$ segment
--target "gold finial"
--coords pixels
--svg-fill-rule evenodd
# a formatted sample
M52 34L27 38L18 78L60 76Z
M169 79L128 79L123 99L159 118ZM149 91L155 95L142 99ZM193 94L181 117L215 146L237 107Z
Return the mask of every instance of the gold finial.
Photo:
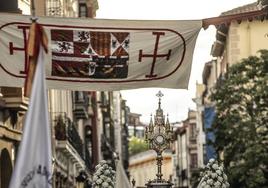
M160 91L155 95L161 99L162 96L163 98L164 94Z
M160 90L156 95L159 99L158 105L159 103L159 110L161 107L161 97L165 96L164 95Z

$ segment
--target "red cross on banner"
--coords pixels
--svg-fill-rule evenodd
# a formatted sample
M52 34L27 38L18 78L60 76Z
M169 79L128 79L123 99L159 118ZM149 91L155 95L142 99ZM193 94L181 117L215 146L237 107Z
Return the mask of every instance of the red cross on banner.
M154 74L154 69L156 61L158 57L166 57L167 62L168 61L170 57L171 53L171 49L170 48L167 54L157 54L158 49L159 45L160 36L166 34L163 32L153 32L153 35L156 35L156 39L154 51L154 54L145 54L141 53L144 51L140 50L139 53L139 62L141 62L143 57L149 57L153 58L150 74L145 76L148 77L155 77L158 75Z

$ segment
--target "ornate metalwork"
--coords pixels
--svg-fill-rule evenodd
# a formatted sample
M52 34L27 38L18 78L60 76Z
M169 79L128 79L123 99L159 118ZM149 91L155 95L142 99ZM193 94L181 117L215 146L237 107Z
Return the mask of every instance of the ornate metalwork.
M157 175L156 173L157 178L156 180L148 183L147 186L150 187L152 183L159 183L158 185L162 184L164 183L170 185L168 186L169 188L172 184L162 179L163 174L162 173L162 159L163 161L162 152L165 150L170 148L171 140L172 142L173 129L170 125L168 116L167 114L167 119L165 116L162 109L161 108L161 98L165 95L160 91L155 95L159 98L158 107L158 108L154 117L154 122L151 114L151 119L148 127L145 127L145 139L148 143L149 145L149 149L151 149L155 150L157 154L157 159L156 157L157 163Z

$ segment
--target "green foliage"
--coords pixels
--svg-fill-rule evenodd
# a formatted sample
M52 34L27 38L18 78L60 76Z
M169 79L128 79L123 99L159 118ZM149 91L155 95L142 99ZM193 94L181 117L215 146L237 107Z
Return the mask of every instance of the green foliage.
M214 143L214 146L218 152L223 152L224 163L231 187L262 188L267 188L268 182L268 50L260 50L260 56L251 56L232 66L228 71L222 84L218 84L212 93L211 99L216 103L217 114L212 129L215 133L216 139Z
M146 142L142 139L140 139L136 137L131 137L129 141L129 154L132 155L148 150L148 146Z

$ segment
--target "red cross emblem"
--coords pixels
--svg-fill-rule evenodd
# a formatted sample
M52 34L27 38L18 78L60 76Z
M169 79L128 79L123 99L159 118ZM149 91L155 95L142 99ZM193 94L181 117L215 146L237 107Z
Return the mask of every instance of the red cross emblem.
M159 42L160 38L161 35L165 35L165 33L163 32L152 32L153 35L156 35L156 40L155 44L154 53L152 54L143 54L142 50L139 50L139 62L141 62L143 57L149 57L153 58L150 74L145 76L149 78L155 77L158 75L154 74L154 69L156 61L158 57L166 57L167 62L168 61L170 57L171 53L171 49L169 50L167 54L159 54L157 53L158 51Z
M13 42L9 42L9 47L10 55L13 55L15 50L18 51L24 51L24 65L25 63L24 70L19 72L22 74L26 74L27 73L28 61L27 43L27 30L29 30L30 26L20 25L16 27L19 29L22 29L23 34L24 46L22 47L14 47L14 46Z

